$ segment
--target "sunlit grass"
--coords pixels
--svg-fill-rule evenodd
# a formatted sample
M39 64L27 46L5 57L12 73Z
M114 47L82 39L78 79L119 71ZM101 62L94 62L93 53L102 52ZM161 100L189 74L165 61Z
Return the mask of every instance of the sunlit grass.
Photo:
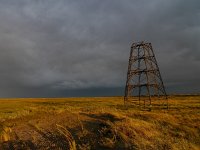
M14 99L0 99L0 125L2 126L1 135L6 135L3 129L12 129L9 132L6 140L1 139L2 143L0 148L8 149L8 144L22 149L26 146L26 149L31 148L44 149L58 147L56 148L64 149L63 144L74 149L103 149L173 149L200 149L200 96L169 96L169 109L160 109L154 108L150 111L142 110L137 107L124 107L123 97L111 97L81 98L62 98ZM59 127L60 132L57 131Z

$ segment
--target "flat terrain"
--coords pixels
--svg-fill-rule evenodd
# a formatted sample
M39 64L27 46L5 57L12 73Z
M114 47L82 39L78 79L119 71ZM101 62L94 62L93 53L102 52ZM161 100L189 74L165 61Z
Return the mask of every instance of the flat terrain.
M153 106L151 111L137 109L137 107L125 108L123 104L123 97L110 97L88 98L41 98L33 99L29 98L19 99L0 99L0 149L72 149L70 150L78 149L82 150L91 149L132 149L149 150L154 149L165 150L170 149L175 150L179 149L184 150L200 149L200 96L169 96L169 110L153 108Z

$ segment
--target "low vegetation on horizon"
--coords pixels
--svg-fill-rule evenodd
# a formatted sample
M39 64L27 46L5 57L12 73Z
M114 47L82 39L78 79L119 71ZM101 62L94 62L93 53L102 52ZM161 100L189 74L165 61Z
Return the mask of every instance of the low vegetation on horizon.
M42 150L46 149L55 150L61 149L78 150L88 150L93 149L98 150L107 149L120 150L124 149L143 150L200 150L200 96L169 96L169 110L163 109L152 109L152 111L147 111L141 110L136 107L125 108L123 104L123 97L109 97L87 98L46 98L0 99L0 149L5 150L20 149L37 149Z

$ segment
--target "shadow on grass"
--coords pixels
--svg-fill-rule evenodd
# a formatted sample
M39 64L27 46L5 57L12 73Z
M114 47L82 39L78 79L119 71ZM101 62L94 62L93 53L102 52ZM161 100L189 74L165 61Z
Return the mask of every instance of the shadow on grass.
M85 136L86 139L91 140L92 146L91 149L101 150L102 149L106 150L109 149L117 150L126 149L136 149L136 147L132 142L131 145L122 139L121 134L121 133L116 130L115 123L119 121L121 121L126 118L123 118L119 117L111 113L90 114L88 114L82 113L81 115L85 115L91 118L92 118L92 120L86 121L85 120L83 121L84 127L86 130L90 131L90 134Z
M68 141L64 135L62 135L55 131L56 132L45 130L39 129L32 125L30 125L35 131L41 135L42 139L37 145L37 149L64 149L62 150L67 149L69 149L69 145Z
M19 140L12 140L14 141L10 141L1 143L0 148L0 149L5 150L21 150L26 149L35 150L37 149L35 144L31 141L29 140L25 141Z
M100 120L108 121L113 122L120 121L124 119L125 118L120 118L110 113L95 114L89 114L81 113L95 119Z

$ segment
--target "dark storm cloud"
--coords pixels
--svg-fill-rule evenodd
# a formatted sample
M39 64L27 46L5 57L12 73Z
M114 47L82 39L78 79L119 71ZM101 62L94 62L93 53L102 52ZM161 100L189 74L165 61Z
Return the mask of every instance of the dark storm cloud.
M1 53L0 58L0 97L25 96L49 96L76 95L75 89L81 96L85 93L93 95L109 95L107 91L111 91L112 96L115 90L117 95L123 93L123 88L120 93L119 87L123 87L125 82L126 78L127 64L131 42L143 40L152 42L164 80L168 88L173 92L199 92L200 82L200 22L200 2L197 0L185 1L187 0L170 0L166 1L158 0L146 1L148 0L118 0L108 1L104 0L100 1L96 0L50 0L46 1L42 0L0 0L0 49Z

